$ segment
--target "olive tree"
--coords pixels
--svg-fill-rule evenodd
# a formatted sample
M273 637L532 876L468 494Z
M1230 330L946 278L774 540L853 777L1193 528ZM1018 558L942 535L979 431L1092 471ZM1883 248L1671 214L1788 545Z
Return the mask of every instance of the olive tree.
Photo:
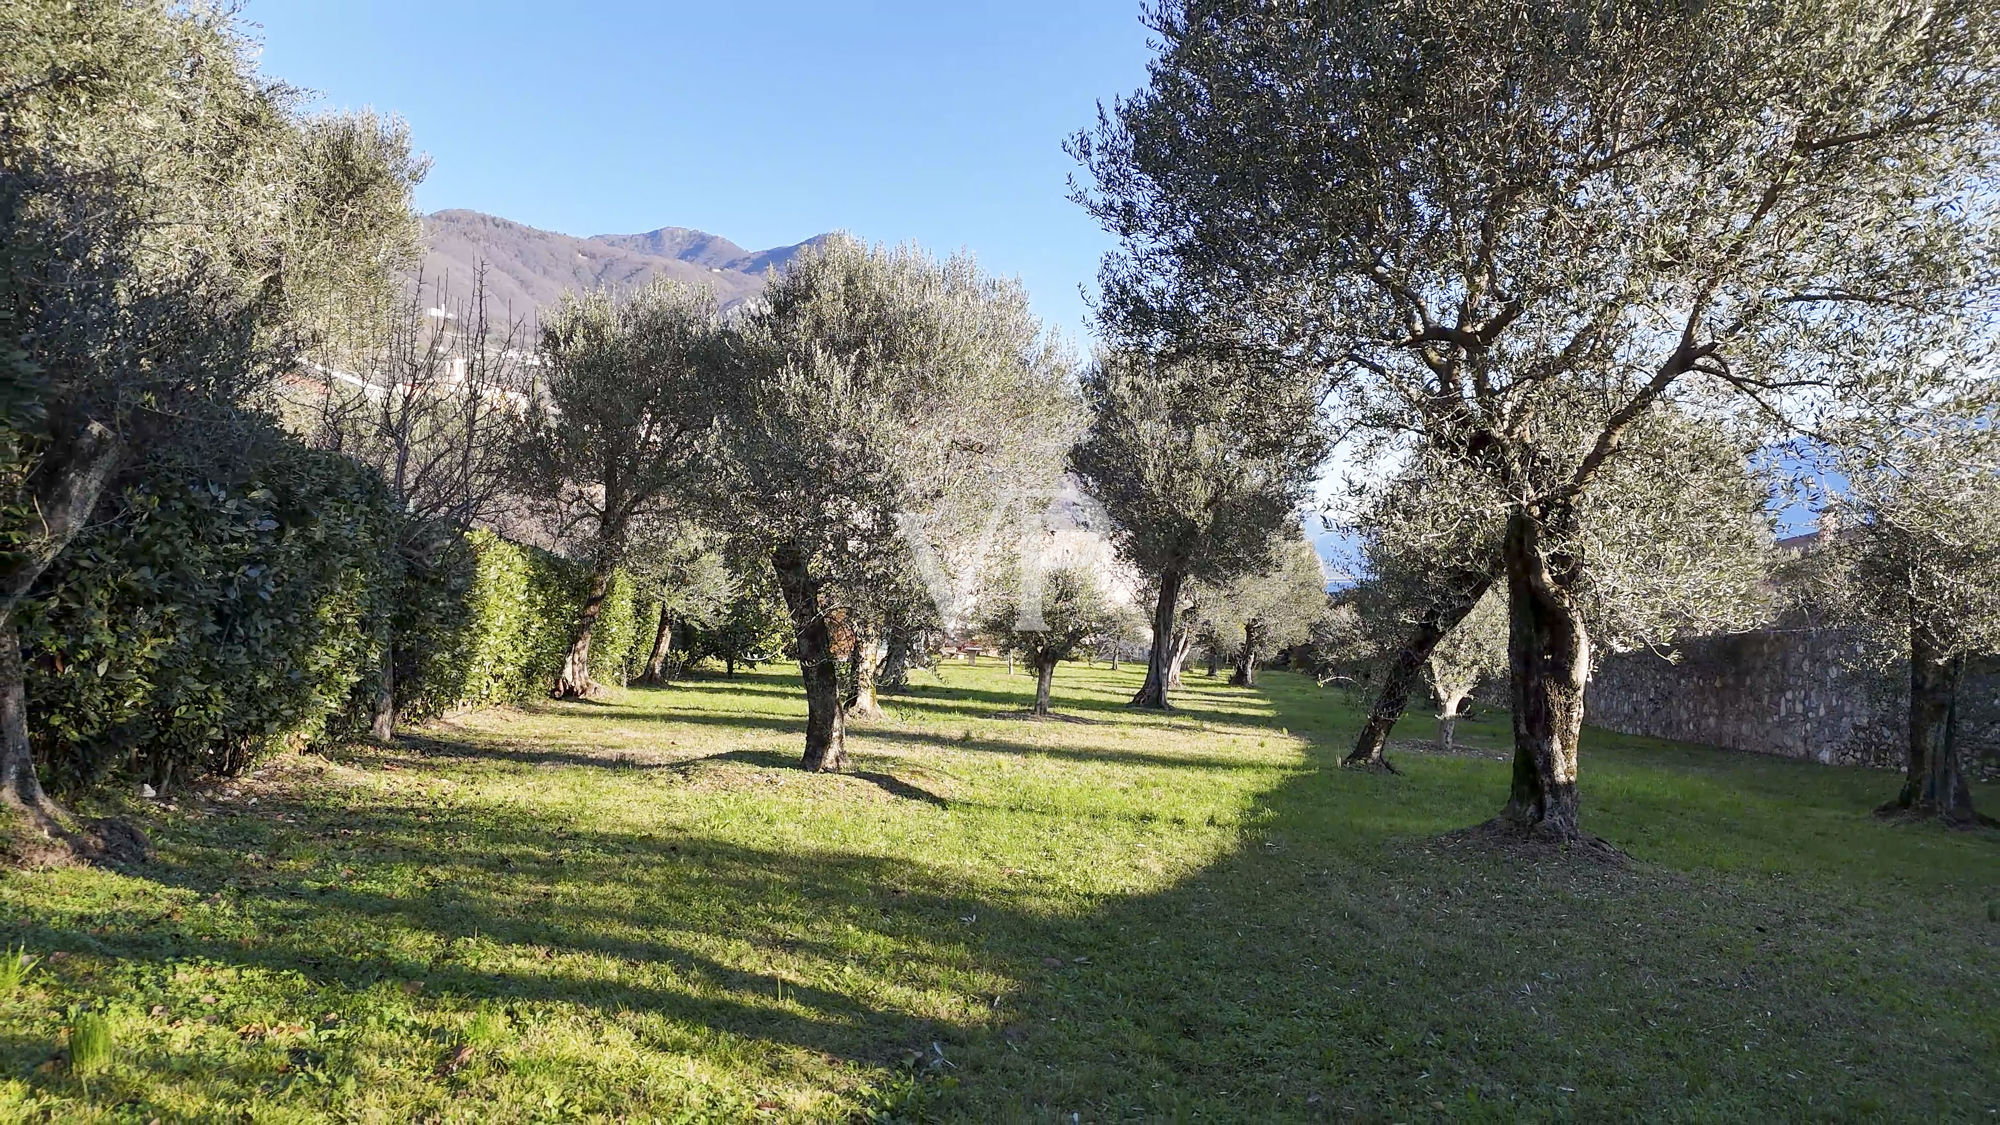
M520 476L529 493L558 500L583 530L581 551L591 566L587 588L571 632L572 642L552 692L559 697L582 697L595 690L589 674L590 639L635 524L643 518L693 506L692 496L716 450L719 381L725 372L725 332L711 291L661 278L622 298L606 291L566 295L541 326L538 375L528 409L528 435L518 451Z
M987 276L965 255L940 261L914 249L872 248L838 236L799 256L771 280L742 326L726 415L719 518L736 541L768 556L790 615L808 707L802 768L817 771L842 769L846 727L834 633L863 589L905 569L914 528L980 526L963 514L1010 503L1026 486L1053 481L1076 424L1070 362L1063 346L1043 333L1019 284Z
M1973 808L1966 749L1958 739L1959 690L1969 659L2000 652L2000 428L2000 408L1989 406L1958 413L1916 415L1853 434L1833 459L1849 487L1837 501L1842 531L1825 544L1815 562L1831 571L1834 604L1864 626L1880 663L1908 666L1907 766L1903 787L1882 813L1938 818L1957 827L1992 822Z
M1682 637L1749 628L1767 621L1775 609L1769 585L1773 482L1769 465L1759 465L1754 430L1719 423L1668 404L1633 425L1623 456L1600 475L1579 502L1580 519L1562 544L1579 573L1571 593L1598 652L1670 648ZM1485 477L1451 456L1419 448L1396 473L1368 488L1352 523L1367 577L1353 597L1381 651L1382 685L1347 765L1385 767L1384 744L1421 680L1440 686L1434 656L1446 645L1453 664L1470 655L1459 648L1472 639L1459 630L1472 615L1496 599L1510 639L1512 604L1497 576L1504 568L1503 542L1511 500ZM1581 442L1549 425L1548 445L1575 453Z
M1090 425L1069 455L1071 468L1112 520L1111 535L1122 557L1153 584L1152 648L1146 678L1131 703L1163 710L1194 633L1176 622L1192 583L1217 586L1266 567L1283 531L1293 526L1324 448L1313 382L1279 367L1143 351L1109 351L1100 355L1082 379Z
M983 633L994 639L1003 653L1020 658L1037 676L1034 701L1028 713L1035 717L1049 717L1053 675L1060 662L1070 659L1116 625L1115 613L1096 575L1079 568L1058 568L1043 574L1033 596L1026 596L1017 572L991 592L981 624Z
M719 623L739 593L743 581L730 569L721 545L713 534L685 521L675 521L663 527L651 527L631 552L630 569L641 590L642 600L654 609L653 636L638 682L659 687L668 681L675 629L712 628Z
M1289 0L1248 6L1226 0L1167 0L1149 13L1160 49L1143 90L1118 102L1072 144L1095 183L1079 196L1123 244L1105 267L1105 304L1128 331L1166 339L1194 338L1332 373L1335 412L1354 427L1415 436L1486 480L1504 501L1500 548L1509 600L1517 771L1501 821L1555 842L1578 836L1577 743L1593 650L1576 539L1588 533L1586 496L1625 452L1633 427L1671 402L1713 414L1748 412L1785 428L1819 425L1829 413L1875 409L1909 396L1898 353L1920 354L1992 288L1990 195L1980 187L2000 150L1992 124L2000 81L2000 19L1983 0L1812 0L1775 9L1759 0L1571 6L1516 0Z
M1507 671L1507 619L1504 599L1492 589L1433 646L1426 659L1425 675L1438 706L1436 742L1439 750L1449 751L1454 748L1456 723L1463 715L1466 701L1484 680Z
M1229 682L1239 686L1254 686L1259 663L1310 638L1314 624L1326 612L1326 570L1314 547L1299 533L1280 542L1273 566L1240 576L1204 599L1205 621L1216 653L1233 657L1234 668Z
M0 683L0 798L45 830L78 842L38 781L27 740L27 704L16 614L123 475L165 458L196 466L236 448L274 374L355 306L375 300L415 256L419 227L409 194L424 170L400 124L362 115L304 118L290 90L258 77L231 11L216 8L27 0L6 10L8 49L0 54L0 300Z

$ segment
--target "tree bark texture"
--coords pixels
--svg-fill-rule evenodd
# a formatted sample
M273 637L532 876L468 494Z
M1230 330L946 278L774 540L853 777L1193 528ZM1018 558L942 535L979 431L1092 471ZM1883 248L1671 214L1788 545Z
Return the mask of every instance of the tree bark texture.
M584 604L579 615L575 637L566 657L552 694L557 698L586 698L598 689L591 679L589 666L590 648L594 628L600 617L614 577L616 563L614 554L604 550L592 570Z
M1263 626L1261 622L1253 621L1246 623L1244 643L1237 659L1230 683L1238 686L1255 687L1257 664L1255 654L1263 636Z
M1153 618L1153 635L1145 680L1131 701L1131 706L1163 710L1169 707L1167 692L1174 671L1175 619L1183 578L1179 573L1170 571L1161 575L1159 595Z
M110 429L94 421L85 425L59 454L60 460L35 491L34 503L41 525L30 530L0 574L0 804L19 812L33 826L79 855L87 854L87 844L67 828L68 813L45 793L35 769L28 732L24 658L13 614L20 602L86 523L122 454L122 443Z
M885 652L877 673L877 689L893 691L907 688L912 644L911 630L900 626L890 626L885 637Z
M395 649L392 641L387 641L380 647L378 680L371 718L371 737L380 742L388 742L393 739L396 714L395 701L396 680L395 669Z
M845 718L831 628L822 604L820 585L802 551L787 544L773 551L774 569L794 627L800 670L808 706L805 746L800 766L809 772L834 772L845 768L844 728Z
M852 655L850 665L852 696L848 703L849 715L873 716L881 714L876 693L876 662L874 658L872 641L866 630L857 627L851 630Z
M1534 516L1519 511L1510 518L1505 544L1510 603L1509 657L1511 666L1515 752L1512 789L1501 819L1541 836L1567 842L1579 838L1578 753L1590 659L1589 641L1582 615L1570 593L1576 577L1572 566L1554 570L1540 543L1541 529Z
M1183 686L1183 674L1187 660L1191 654L1194 646L1195 638L1193 630L1183 627L1177 627L1174 637L1173 651L1170 657L1167 684L1170 689L1177 689Z
M1437 746L1440 751L1449 752L1455 748L1455 726L1464 713L1465 694L1453 695L1441 701L1436 738Z
M1975 810L1959 740L1957 698L1966 665L1963 655L1944 655L1922 627L1912 627L1908 722L1908 757L1905 780L1898 797L1878 811L1936 817L1958 828L1990 822Z
M1414 628L1386 672L1385 679L1345 765L1383 765L1387 738L1406 710L1410 696L1420 682L1426 662L1439 641L1475 607L1494 580L1488 576L1458 587L1455 597L1441 599Z
M1037 716L1049 716L1053 677L1057 662L1051 661L1036 667L1037 681L1035 700L1031 713Z
M666 683L666 663L672 648L672 617L667 606L662 604L656 626L656 631L641 682L653 685L662 685Z

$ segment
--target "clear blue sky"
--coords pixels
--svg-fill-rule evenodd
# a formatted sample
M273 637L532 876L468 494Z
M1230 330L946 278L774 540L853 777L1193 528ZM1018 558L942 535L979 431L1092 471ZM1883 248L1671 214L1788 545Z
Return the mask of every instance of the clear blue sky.
M573 235L636 232L669 225L700 228L756 250L840 228L874 241L914 240L939 253L969 248L990 271L1023 279L1043 317L1081 343L1086 312L1079 287L1092 283L1108 239L1065 195L1073 163L1062 151L1062 139L1093 119L1096 103L1139 87L1149 51L1137 0L708 3L586 2L576 4L383 0L248 0L243 13L265 45L260 64L266 75L318 92L322 108L371 108L401 114L435 164L417 199L424 211L465 207Z

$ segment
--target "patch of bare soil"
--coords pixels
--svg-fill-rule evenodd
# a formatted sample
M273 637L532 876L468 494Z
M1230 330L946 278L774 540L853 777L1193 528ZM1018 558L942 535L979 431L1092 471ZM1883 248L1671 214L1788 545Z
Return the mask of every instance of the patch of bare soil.
M1585 834L1569 840L1534 828L1527 828L1496 817L1480 824L1452 831L1435 838L1434 843L1448 855L1498 855L1524 863L1567 862L1622 869L1632 863L1626 854L1602 838Z
M67 826L51 821L38 821L34 815L8 809L7 824L0 831L0 867L31 869L87 864L120 867L143 865L152 858L152 847L146 834L130 821L119 817L85 819Z

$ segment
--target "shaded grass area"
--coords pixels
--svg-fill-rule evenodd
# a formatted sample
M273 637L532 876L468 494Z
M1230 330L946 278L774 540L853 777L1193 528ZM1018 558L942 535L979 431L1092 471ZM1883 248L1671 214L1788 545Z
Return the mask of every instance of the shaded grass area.
M1992 836L1877 824L1866 812L1893 789L1894 777L1592 733L1584 757L1587 825L1633 855L1626 871L1555 861L1526 865L1439 844L1440 833L1490 816L1506 788L1502 723L1462 724L1467 755L1401 754L1399 777L1332 770L1357 720L1353 701L1281 674L1253 693L1194 677L1171 716L1126 711L1138 672L1064 666L1056 706L1091 723L1021 722L1033 679L953 665L853 731L854 774L822 778L793 771L804 710L794 676L772 673L624 693L607 702L477 713L338 760L287 758L252 779L143 810L162 857L138 874L73 870L7 876L0 889L0 934L47 958L0 999L0 1120L843 1120L1236 1120L1985 1118L2000 1108L2000 846ZM111 1061L85 1078L56 1057L83 1011L109 1015Z

